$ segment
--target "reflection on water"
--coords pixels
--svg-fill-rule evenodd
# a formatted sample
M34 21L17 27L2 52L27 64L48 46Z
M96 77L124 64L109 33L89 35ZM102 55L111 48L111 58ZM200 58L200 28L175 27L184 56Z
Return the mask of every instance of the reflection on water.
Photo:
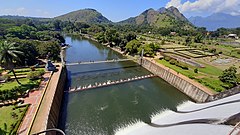
M109 134L114 134L114 131L120 128L134 123L138 121L142 121L146 123L151 123L151 117L165 109L169 109L176 110L176 106L189 99L175 88L159 78L149 78L147 79L141 80L105 87L69 94L65 94L65 97L63 107L63 114L60 120L60 124L67 134L72 135L74 134L79 135L92 134L90 135ZM70 86L75 87L96 82L110 80L117 80L120 78L125 78L149 74L149 72L130 60L126 62L108 63L85 65L69 66L68 69L70 74L71 82ZM123 58L121 55L97 43L83 39L66 37L66 42L73 46L67 50L67 61L70 62L95 60L101 60Z

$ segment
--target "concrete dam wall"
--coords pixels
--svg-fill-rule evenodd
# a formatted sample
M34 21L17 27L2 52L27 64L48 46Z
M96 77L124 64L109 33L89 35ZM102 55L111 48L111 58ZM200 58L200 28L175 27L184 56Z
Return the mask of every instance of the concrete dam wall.
M158 76L166 81L182 92L187 95L194 100L201 103L206 102L209 97L214 94L215 93L213 93L206 91L206 89L199 85L200 86L197 86L188 78L175 72L168 68L162 66L156 63L154 62L156 61L151 61L146 59L142 59L141 65L148 70L154 74Z
M43 99L42 103L40 104L40 108L33 123L30 133L30 134L37 133L41 131L45 131L46 129L50 129L55 128L58 126L58 122L61 105L62 100L64 92L65 83L67 75L66 68L61 65L56 73L55 71L49 81L49 85L48 85L45 93ZM57 133L55 132L49 132L45 134L51 135L55 135Z

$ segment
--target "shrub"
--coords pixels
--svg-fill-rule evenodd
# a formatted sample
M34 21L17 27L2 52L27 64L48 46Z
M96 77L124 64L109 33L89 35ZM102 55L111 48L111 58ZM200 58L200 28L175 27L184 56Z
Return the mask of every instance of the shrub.
M40 79L43 74L44 74L44 70L39 70L41 71L30 71L32 72L28 73L27 78L31 80L33 80Z
M31 71L35 71L35 67L33 66L30 67Z
M0 68L0 74L2 74L3 70L4 69Z
M187 76L191 79L195 79L196 78L190 75Z
M167 61L170 61L171 58L167 56L166 56L163 58Z
M196 67L194 70L194 73L198 73L198 69Z
M177 64L175 65L185 70L188 70L189 69L187 65L183 63L178 62L174 63Z
M11 135L16 134L17 134L18 128L20 125L25 115L21 115L19 119L20 119L13 127L10 133ZM26 106L26 107L22 113L25 114L26 114L27 110L28 110L29 104L28 104L24 106Z
M183 66L181 68L185 70L186 70L190 69L185 65L181 65Z
M170 64L174 65L178 62L174 59L171 59L169 62Z
M42 77L43 74L44 76L45 71L42 69L38 71Z

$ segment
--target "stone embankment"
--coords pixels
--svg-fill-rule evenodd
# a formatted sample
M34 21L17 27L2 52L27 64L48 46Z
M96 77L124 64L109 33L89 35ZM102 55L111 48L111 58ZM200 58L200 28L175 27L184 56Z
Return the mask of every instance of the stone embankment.
M218 93L214 91L213 91L199 83L179 73L178 73L171 69L166 67L165 66L150 60L148 58L144 58L141 63L139 59L138 63L140 64L145 68L154 74L158 76L166 81L191 98L195 101L201 103L205 102L209 102L223 98L239 93L240 93L240 86L238 86L229 90L223 91L225 92ZM124 54L121 50L117 48L114 48L108 47L115 51L119 53L124 55ZM81 36L83 36L92 40L97 41L92 36L86 35L85 34ZM126 55L128 57L133 58L133 57Z
M215 94L217 94L216 93L212 91L198 83L172 70L171 69L159 64L154 61L149 60L144 58L139 63L145 68L154 74L158 76L166 81L175 87L182 92L187 95L195 101L201 103L206 102L209 97Z

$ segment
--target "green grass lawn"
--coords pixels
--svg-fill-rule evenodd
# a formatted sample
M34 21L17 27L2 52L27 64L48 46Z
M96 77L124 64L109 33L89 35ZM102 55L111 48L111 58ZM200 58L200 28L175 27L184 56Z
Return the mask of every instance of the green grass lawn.
M16 81L17 80L12 80L11 82L7 82L7 83L0 84L0 91L9 90L13 89L14 87L19 86L21 87L22 91L26 91L26 90L34 88L39 86L39 85L41 81L41 79L30 81L29 79L25 78L21 79L18 80L22 83L21 84L20 86Z
M21 121L22 121L22 119L25 114L28 107L29 106L23 106L18 108L14 108L16 107L12 105L13 106L5 106L0 108L0 134L2 135L9 134L13 132L16 132L19 126Z
M202 63L205 67L206 68L200 68L198 69L199 71L204 73L207 74L218 76L220 76L221 75L223 71L222 70L210 65Z
M210 65L203 64L205 65L205 68L198 68L199 73L194 73L194 69L196 69L192 66L188 66L189 68L189 70L185 70L181 68L171 64L165 60L156 60L157 62L178 72L190 78L195 80L211 89L215 91L222 91L226 89L221 86L222 85L224 84L218 79L218 76L222 74L222 70L219 69Z
M0 84L0 91L3 90L9 90L17 86L19 86L19 85L15 79L13 80L12 81ZM19 79L19 80L22 85L24 85L28 84L29 80L30 79L24 78L23 79Z
M23 68L21 69L16 69L14 70L17 76L26 75L32 70L29 68ZM45 70L44 69L44 68L36 68L35 71ZM13 75L12 71L11 73L9 73L10 76L14 76Z

